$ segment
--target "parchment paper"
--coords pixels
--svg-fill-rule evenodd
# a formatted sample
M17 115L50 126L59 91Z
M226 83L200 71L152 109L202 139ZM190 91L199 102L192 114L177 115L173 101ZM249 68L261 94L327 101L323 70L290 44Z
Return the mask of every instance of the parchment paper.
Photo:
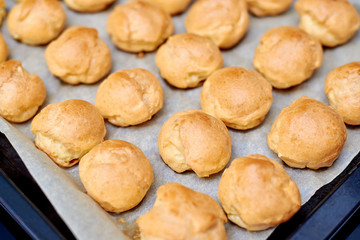
M155 178L154 182L144 200L134 209L121 214L111 214L107 213L87 195L79 179L77 166L67 169L59 167L55 164L43 153L35 148L33 141L34 137L30 130L31 120L22 124L10 124L0 117L0 131L5 133L23 160L28 169L43 191L75 236L79 239L123 239L122 229L124 225L117 222L119 218L131 223L150 209L155 201L157 188L168 182L178 182L193 189L207 194L218 201L217 194L218 185L222 172L208 178L199 179L193 172L178 174L173 171L161 160L157 146L157 136L164 122L177 111L200 108L200 97L201 87L188 90L179 90L170 86L161 79L155 64L155 53L146 54L144 58L138 59L136 55L123 52L115 48L106 32L105 26L108 15L117 4L122 4L127 1L122 0L117 2L106 11L92 14L81 14L71 11L65 7L67 14L67 26L80 25L97 28L100 36L111 49L113 62L112 72L122 69L141 67L149 70L159 78L163 87L165 104L163 109L154 116L152 120L135 127L121 128L106 123L107 131L106 139L119 139L131 142L141 148L152 164ZM274 120L283 108L287 106L294 100L305 95L319 100L328 105L328 101L323 89L326 75L334 68L353 61L359 61L360 44L359 33L348 43L336 48L325 48L324 53L324 59L322 67L307 81L299 86L286 90L273 90L274 102L269 113L262 124L253 130L243 131L230 130L233 142L231 159L228 166L233 159L255 153L262 154L280 162L282 161L267 147L266 137ZM10 50L10 58L21 60L25 69L32 73L36 73L44 80L47 90L47 98L43 107L50 103L72 99L81 99L94 103L97 88L99 84L71 86L60 81L49 72L44 56L45 47L31 47L13 40L10 36L5 22L2 27L2 32ZM304 169L293 169L284 165L286 170L299 187L302 198L302 204L306 202L316 190L336 177L360 150L360 128L347 126L348 138L342 153L332 167L316 171ZM249 30L244 39L234 48L223 52L225 67L232 66L241 66L246 68L253 69L252 61L255 49L263 33L270 28L281 25L297 25L299 19L293 7L281 16L262 18L251 17ZM231 223L227 223L226 228L229 239L265 239L274 229L252 233L242 229ZM185 32L184 21L187 13L173 17L177 33ZM351 0L355 7L360 13L360 5L357 1ZM16 3L12 1L7 1L8 10Z

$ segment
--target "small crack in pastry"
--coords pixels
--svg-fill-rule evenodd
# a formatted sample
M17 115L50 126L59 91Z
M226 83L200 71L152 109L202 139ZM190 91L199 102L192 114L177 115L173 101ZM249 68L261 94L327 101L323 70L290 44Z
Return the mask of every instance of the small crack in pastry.
M9 13L7 21L9 31L12 37L17 40L29 45L42 45L48 43L59 35L64 28L66 23L66 14L59 0L24 0L13 7Z
M45 52L45 56L50 72L65 82L71 84L77 84L81 83L90 84L97 82L107 75L111 69L112 63L110 50L102 39L99 38L97 30L95 28L91 28L80 26L72 26L64 31L59 37L48 45Z

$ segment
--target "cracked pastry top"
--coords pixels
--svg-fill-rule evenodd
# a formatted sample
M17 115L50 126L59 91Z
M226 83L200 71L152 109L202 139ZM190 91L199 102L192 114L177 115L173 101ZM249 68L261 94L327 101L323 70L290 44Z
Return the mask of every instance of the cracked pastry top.
M191 2L193 0L145 0L156 4L162 8L171 15L176 15L181 13L185 11Z
M142 123L151 119L153 115L159 111L163 106L163 91L160 82L150 71L140 68L134 68L136 69L125 70L121 70L111 74L100 85L97 91L95 102L95 105L103 116L105 118L111 123L115 125L125 127L131 125L136 125Z
M295 8L300 17L299 27L318 39L322 45L329 47L334 47L345 43L353 37L360 27L360 19L359 14L353 5L346 0L300 0L295 3Z
M243 130L253 128L257 126L263 121L271 106L273 101L271 84L258 73L252 70L245 69L240 67L228 67L215 71L205 82L201 94L201 106L204 111L220 119L229 127Z
M117 6L109 16L107 22L106 28L113 42L119 49L130 52L149 52L153 51L173 33L174 29L173 23L170 15L160 7L144 0L134 0L121 5Z
M45 56L50 72L65 82L71 84L77 84L81 83L90 84L94 83L106 76L111 69L112 63L110 51L106 44L99 38L97 29L80 26L72 26L64 31L59 38L49 44L45 52Z
M290 177L279 163L262 155L256 154L245 157L241 157L233 160L229 168L225 169L219 183L218 196L221 204L227 214L229 220L241 227L251 231L258 231L267 229L273 227L290 219L301 207L301 197L297 185Z
M290 8L291 4L292 4L292 0L246 0L250 12L254 15L259 17L272 16L278 15Z
M331 71L327 76L325 82L325 92L328 97L330 104L342 117L345 123L351 125L360 125L360 62L353 62L341 66Z
M314 70L320 67L322 63L323 50L321 45L317 39L299 28L291 26L279 26L269 30L260 38L260 43L256 49L253 61L253 65L259 72L263 74L268 81L276 88L283 89L291 87L299 84L310 78Z
M35 146L44 152L57 164L63 167L70 167L79 162L80 158L93 148L96 145L102 142L106 134L106 130L103 117L93 105L83 100L65 100L67 101L49 104L44 108L33 118L31 125L31 130L35 137Z
M150 187L153 182L153 172L152 165L141 150L131 143L119 140L108 140L96 146L85 155L81 160L79 166L79 172L80 178L88 194L107 211L118 213L126 211L138 205L145 196Z
M8 15L7 22L9 31L12 37L17 40L29 45L41 45L46 44L58 36L65 26L66 20L66 16L65 11L62 7L60 1L54 0L24 0L12 8Z
M170 168L179 173L189 170L193 171L200 177L207 177L212 174L219 172L225 167L229 160L231 155L231 145L232 143L230 134L226 127L222 121L200 110L187 110L175 114L166 121L161 129L158 139L158 145L160 154L163 160Z
M100 11L104 9L114 2L116 0L64 0L64 1L69 8L76 11L81 12L96 12Z
M44 84L38 75L27 72L22 66L21 62L16 60L10 60L0 64L0 116L12 122L24 122L26 121L35 115L38 109L43 103L46 97L46 89Z
M195 191L178 183L171 182L163 185L157 190L157 197L152 209L144 215L140 217L136 220L140 230L140 235L142 240L166 239L177 239L220 240L226 240L227 238L224 225L227 221L225 214L217 202L209 196L203 193Z
M237 44L240 41L247 31L249 23L249 18L246 0L197 0L191 7L186 18L185 23L186 29L188 33L192 33L212 39L215 43L215 44L221 48L230 48Z
M273 151L288 165L295 168L303 168L318 169L324 167L330 167L340 154L347 138L347 130L342 118L333 108L324 104L317 100L306 97L301 97L285 108L281 112L275 120L267 137L267 141L269 148Z
M156 55L156 64L160 71L162 77L168 81L172 85L179 88L188 88L197 87L203 81L212 73L223 66L223 58L220 50L210 39L198 35L187 33L175 35L170 37L167 42L160 47Z

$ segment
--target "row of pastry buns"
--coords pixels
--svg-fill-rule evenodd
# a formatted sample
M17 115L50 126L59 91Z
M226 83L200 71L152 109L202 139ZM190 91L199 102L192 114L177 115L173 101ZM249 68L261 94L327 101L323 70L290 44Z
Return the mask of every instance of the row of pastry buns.
M121 141L103 141L106 132L103 117L115 125L124 126L137 124L150 119L162 106L163 96L160 84L152 73L143 69L134 69L114 72L99 87L95 102L97 109L87 102L76 100L47 105L34 119L31 128L36 135L35 144L61 166L72 166L81 159L79 173L88 193L108 211L120 212L125 211L137 205L145 195L153 180L152 167L140 149L129 143ZM202 92L201 101L202 108L213 116L198 110L178 113L169 119L164 125L159 137L159 151L164 161L175 171L180 172L193 169L199 177L203 177L221 171L230 159L231 151L231 138L224 124L232 128L243 129L253 128L261 123L272 104L271 86L258 72L236 67L218 70L223 64L221 53L211 41L194 34L185 34L172 37L158 51L157 64L163 77L171 83L173 76L178 77L180 82L187 77L195 82L185 87L198 86L200 81L207 79ZM250 230L262 230L276 225L290 218L300 208L300 197L297 188L279 164L263 156L256 155L234 160L229 169L224 172L219 188L219 199L230 220ZM268 137L269 147L274 151L290 166L317 168L331 165L339 155L346 139L346 129L341 117L332 109L317 101L302 97L284 110L275 121ZM169 184L159 188L158 197L153 210L138 220L144 239L165 231L166 226L159 224L158 232L148 228L147 224L171 217L174 221L185 222L185 229L192 228L207 239L210 235L217 239L226 238L222 224L227 221L222 211L209 197L175 184ZM51 72L65 81L72 84L95 82L105 76L111 69L111 59L95 30L81 27L71 27L56 40L49 45L46 52L54 51L46 56ZM200 49L202 44L210 56L218 56L203 65L210 68L200 72L185 65L190 60L182 59L183 64L175 63L186 69L181 71L187 75L169 73L169 77L165 77L166 68L162 64L169 64L169 60L161 60L161 51L165 51L168 44L183 44L187 41L201 42L193 51ZM325 89L329 95L331 105L352 117L359 112L345 109L356 105L356 100L347 100L353 95L344 87L357 85L359 64L353 63L334 70L329 74ZM98 58L104 67L100 69L91 68L91 62L87 64L85 72L94 72L95 81L81 74L83 70L73 62L64 62L58 67L58 61L51 60L51 56L59 56L66 47L66 39L76 40L87 41L90 49L102 48L94 52L105 53L102 58ZM275 208L280 213L268 212L271 202L265 206L255 201L258 195L273 194L265 191L270 185L266 182L260 182L251 188L257 189L253 197L242 183L247 180L251 182L250 172L255 168L261 172L265 169L279 178L274 180L276 195L285 194L283 209ZM45 99L46 92L36 76L27 74L19 62L11 60L2 65L3 71L12 68L11 73L22 74L16 79L36 79L38 100L29 100L24 102L37 103L29 111L22 120L4 117L11 121L24 121L32 117ZM172 208L180 206L175 202L182 198L192 199L185 202L196 202L204 199L203 207L208 205L212 212L184 204L185 214L173 215ZM246 110L243 116L234 116L234 106L239 105L233 100L238 100L240 91L245 98L239 101L247 103L239 108ZM304 33L294 28L282 28L288 31L293 31L289 36L301 39ZM320 51L316 41L311 39L311 54L316 54ZM243 190L235 193L246 195L243 202L238 202L233 190L237 188ZM128 109L114 109L117 101L121 107L127 104L130 96L132 101ZM310 133L302 130L301 126L316 122ZM309 145L317 147L317 153L307 157ZM74 51L78 63L88 62L89 59L78 58L82 53ZM291 186L289 192L283 194L283 181ZM195 230L199 222L205 226L205 233ZM204 220L208 215L215 216L215 224ZM202 219L197 222L187 225L189 220L197 217ZM212 141L217 143L213 152L208 151ZM314 62L305 65L312 74ZM360 120L358 116L346 123L353 124ZM245 179L235 179L236 175L249 176ZM111 200L119 203L120 207L112 205ZM353 106L339 101L355 102ZM263 71L258 70L275 86ZM342 80L352 82L348 84L340 84ZM324 141L324 146L318 146L319 141ZM298 152L299 146L305 146L302 151ZM133 159L131 165L125 158ZM269 214L262 219L257 216ZM320 62L319 57L315 57L315 62ZM63 131L64 127L73 131ZM123 200L117 196L127 196ZM314 136L314 132L323 133ZM136 4L146 4L141 1ZM200 142L204 145L193 144ZM85 39L82 34L87 34ZM168 195L174 196L167 199Z

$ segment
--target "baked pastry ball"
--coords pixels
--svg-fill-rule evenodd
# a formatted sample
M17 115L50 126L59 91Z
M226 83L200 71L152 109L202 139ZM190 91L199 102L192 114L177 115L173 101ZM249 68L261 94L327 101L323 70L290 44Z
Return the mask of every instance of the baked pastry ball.
M207 177L212 174L219 172L225 167L229 160L231 155L231 145L232 143L230 134L226 127L222 121L200 110L189 110L176 113L166 121L161 129L158 139L158 145L160 154L163 160L170 168L179 173L189 170L193 170L199 177Z
M325 81L325 91L329 99L330 104L342 117L345 123L352 125L360 125L360 62L353 62L336 68L329 73Z
M31 124L31 130L35 137L35 146L46 153L54 162L63 167L70 167L79 162L80 158L93 148L96 145L102 142L106 134L106 130L103 118L101 115L93 105L83 100L67 100L67 101L49 104L38 114L35 116Z
M204 111L220 119L229 127L236 129L244 130L256 127L263 121L271 106L273 101L271 84L258 73L252 70L245 69L240 67L228 67L215 71L205 82L201 94L201 106Z
M77 84L81 83L90 84L97 82L108 74L111 69L112 63L110 51L106 44L99 38L97 30L94 28L89 28L81 26L73 26L64 31L59 38L49 44L45 52L45 56L50 72L65 82L71 84Z
M113 42L119 49L130 52L149 52L153 51L173 33L174 29L173 23L170 15L160 7L144 0L134 0L121 5L117 6L108 18L106 28Z
M106 211L118 213L126 211L138 205L145 196L153 181L153 170L149 161L140 149L131 143L119 140L108 140L96 146L81 159L79 166L79 172L80 178L88 194L103 207Z
M131 125L136 125L142 123L151 119L153 115L159 111L163 106L163 91L159 81L150 71L140 68L134 68L136 69L125 70L121 70L111 74L108 78L103 81L98 88L95 101L95 105L98 109L104 118L108 119L109 122L115 125L125 127Z
M76 11L81 12L96 12L100 11L104 9L114 2L116 0L64 0L64 1L69 8Z
M8 58L9 52L7 45L4 39L2 34L0 32L0 63L4 62Z
M227 239L224 224L227 220L223 211L217 202L209 196L203 193L195 191L177 183L168 183L161 186L157 191L157 197L153 207L150 211L136 220L140 230L140 235L142 240L167 239L177 240L181 239L214 240L223 240Z
M181 13L185 11L191 2L193 0L146 0L155 4L156 4L162 8L171 15L175 15Z
M342 150L347 137L347 133L345 125L340 115L332 108L314 99L306 97L301 97L293 102L291 105L283 109L280 114L275 120L268 135L267 140L269 148L273 151L288 165L295 168L303 168L318 169L322 167L330 167L338 157Z
M65 26L66 20L66 15L59 0L24 0L19 3L14 7L13 7L9 13L7 21L9 31L12 37L17 40L29 45L39 45L46 44L58 36Z
M246 0L198 0L191 7L186 19L185 24L187 32L197 34L201 36L207 37L213 40L218 47L222 48L230 48L237 44L240 41L247 31L249 23L249 19Z
M0 64L0 116L12 122L24 122L34 116L38 109L43 103L46 97L46 89L43 82L38 75L27 72L22 66L21 62L16 60L10 60Z
M318 40L297 27L287 26L280 26L269 30L260 38L260 43L256 49L253 64L258 71L262 73L269 82L276 88L283 89L291 87L299 84L310 78L313 73L313 71L321 66L323 53L322 47Z
M6 14L6 4L4 0L0 0L0 26L5 18Z
M227 214L228 219L241 227L251 231L258 231L267 229L273 227L290 219L301 207L301 197L297 185L290 177L279 163L262 155L256 154L245 157L241 157L233 160L229 168L224 171L219 184L218 195L221 204Z
M210 39L194 34L187 33L183 34L180 34L170 37L168 41L159 48L156 55L156 64L160 71L162 77L168 81L172 85L179 88L189 88L197 86L213 72L223 66L224 61L220 50Z
M357 10L346 0L300 0L295 3L295 8L300 17L299 27L318 39L319 39L322 45L330 47L334 47L343 44L351 39L359 29L360 25L360 19Z
M259 17L272 16L278 15L290 8L291 4L292 4L292 0L246 0L248 5L249 11L254 15Z

